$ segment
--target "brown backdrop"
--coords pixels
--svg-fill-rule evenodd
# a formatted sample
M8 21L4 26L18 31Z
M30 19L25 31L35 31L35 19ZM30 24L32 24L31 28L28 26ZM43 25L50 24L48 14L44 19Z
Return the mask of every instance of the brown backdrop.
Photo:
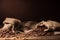
M35 21L48 20L48 19L57 20L59 21L60 18L58 17L60 17L59 12L60 14L59 9L58 3L55 3L58 1L55 0L51 1L53 0L47 1L49 0L0 0L0 24L2 21L2 19L3 21L5 17L14 17L22 20L23 21L31 20Z

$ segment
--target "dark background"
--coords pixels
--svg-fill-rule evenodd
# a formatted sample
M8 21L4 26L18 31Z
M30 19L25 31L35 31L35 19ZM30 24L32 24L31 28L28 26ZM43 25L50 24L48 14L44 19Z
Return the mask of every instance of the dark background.
M60 22L60 8L59 4L60 6L59 1L55 0L49 0L51 1L47 0L0 0L0 22L1 24L3 20L7 17L11 17L20 19L22 21L29 21L27 20L35 21L48 20L54 20Z

